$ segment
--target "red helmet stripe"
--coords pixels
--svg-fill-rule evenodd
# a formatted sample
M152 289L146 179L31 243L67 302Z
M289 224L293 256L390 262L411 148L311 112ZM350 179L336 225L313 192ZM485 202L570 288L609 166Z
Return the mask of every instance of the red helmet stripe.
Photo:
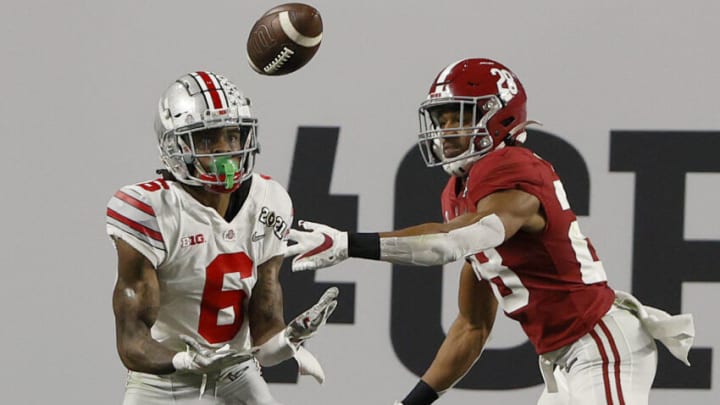
M217 109L224 108L221 97L218 91L218 86L216 86L216 80L214 80L208 72L198 71L197 74L200 78L202 82L200 83L206 88L209 95L212 102L212 108Z

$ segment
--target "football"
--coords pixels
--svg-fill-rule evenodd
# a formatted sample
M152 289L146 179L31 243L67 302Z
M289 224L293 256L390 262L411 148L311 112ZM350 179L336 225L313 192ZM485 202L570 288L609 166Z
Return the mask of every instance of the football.
M287 74L296 71L308 63L313 57L319 48L322 38L323 24L319 12L312 6L301 3L288 3L272 8L260 17L255 23L252 28L247 41L247 55L249 63L253 70L263 75L275 76Z

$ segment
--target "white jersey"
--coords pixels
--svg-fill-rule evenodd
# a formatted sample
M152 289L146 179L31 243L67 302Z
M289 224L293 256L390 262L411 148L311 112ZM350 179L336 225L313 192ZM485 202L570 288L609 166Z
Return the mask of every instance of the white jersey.
M213 209L203 205L184 190L180 183L160 179L140 184L125 186L115 193L107 207L107 234L114 238L120 238L145 256L156 268L160 292L160 305L156 321L151 330L152 337L172 350L183 350L185 346L177 337L181 334L188 335L212 348L218 348L229 342L232 349L248 353L252 344L249 332L247 306L256 281L258 266L276 256L285 254L286 240L292 221L292 202L285 189L279 183L254 173L248 195L235 217L229 223Z

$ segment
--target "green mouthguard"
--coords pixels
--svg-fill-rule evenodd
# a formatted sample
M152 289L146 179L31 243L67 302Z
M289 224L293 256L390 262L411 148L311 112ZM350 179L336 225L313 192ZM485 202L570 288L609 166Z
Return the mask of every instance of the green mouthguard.
M231 159L227 157L218 157L213 163L211 168L213 173L220 175L225 175L225 189L231 189L235 184L234 176L238 169L236 163Z

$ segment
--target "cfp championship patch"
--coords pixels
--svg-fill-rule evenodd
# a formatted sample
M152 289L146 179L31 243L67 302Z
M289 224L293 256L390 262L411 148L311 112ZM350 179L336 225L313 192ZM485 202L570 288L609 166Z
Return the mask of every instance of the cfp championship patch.
M278 239L282 240L286 234L288 230L288 224L281 216L277 215L267 207L262 207L261 211L258 218L258 221L263 224L267 227L272 228L273 233Z

